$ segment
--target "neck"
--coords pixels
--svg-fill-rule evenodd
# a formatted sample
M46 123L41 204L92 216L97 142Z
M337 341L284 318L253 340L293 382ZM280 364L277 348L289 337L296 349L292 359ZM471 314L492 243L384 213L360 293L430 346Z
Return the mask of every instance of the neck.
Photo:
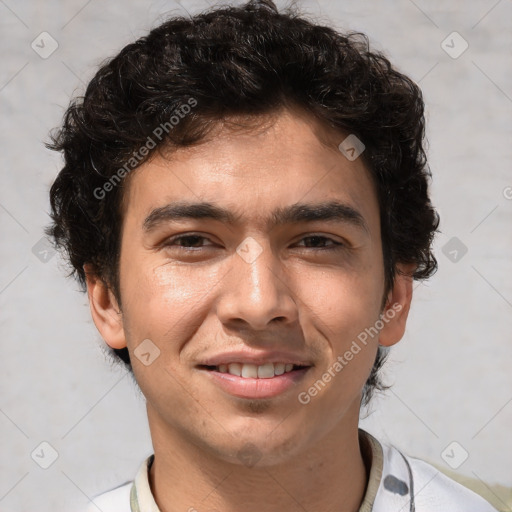
M216 509L225 512L283 512L299 512L310 511L357 512L364 497L368 477L361 451L356 420L347 425L343 421L320 440L298 455L278 464L262 467L231 463L214 456L190 442L177 432L159 423L153 412L148 409L155 456L149 476L152 492L161 512L176 512L180 511L199 512Z

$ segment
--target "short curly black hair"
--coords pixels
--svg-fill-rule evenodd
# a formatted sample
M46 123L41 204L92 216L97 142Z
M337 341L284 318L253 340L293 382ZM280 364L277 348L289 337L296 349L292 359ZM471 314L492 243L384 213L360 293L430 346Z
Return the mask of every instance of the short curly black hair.
M105 283L111 287L120 305L118 265L120 249L121 203L124 177L160 148L179 148L201 143L216 124L230 117L256 119L286 107L298 107L327 126L357 136L365 145L363 157L377 187L380 213L386 293L393 285L398 263L415 264L414 279L427 279L437 270L437 262L430 248L440 220L431 204L428 193L428 180L431 176L424 149L424 104L421 91L413 81L393 67L382 52L370 51L368 37L360 32L341 33L308 20L294 8L279 11L271 0L253 0L242 6L221 6L190 17L173 17L121 51L118 55L103 64L89 84L84 95L72 101L66 112L63 124L53 135L49 148L63 152L65 163L50 190L52 224L45 229L57 248L63 251L71 266L71 272L86 289L84 263L91 263ZM367 404L374 389L383 389L378 372L385 358L385 352L379 349L374 367L364 389L362 403ZM130 361L127 349L114 351L129 367Z

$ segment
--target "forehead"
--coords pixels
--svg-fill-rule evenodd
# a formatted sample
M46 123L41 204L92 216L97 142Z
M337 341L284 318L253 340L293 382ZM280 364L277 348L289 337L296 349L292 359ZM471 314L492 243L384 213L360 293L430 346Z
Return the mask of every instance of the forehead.
M220 206L232 213L227 218L236 219L238 223L249 222L268 228L276 218L276 212L291 204L316 203L337 200L361 213L367 224L378 222L378 202L374 182L362 159L348 160L337 147L349 135L327 127L310 116L296 112L285 110L254 122L251 129L237 128L236 122L218 125L203 142L195 146L156 154L129 176L123 200L124 217L146 218L155 210L177 202L206 203Z

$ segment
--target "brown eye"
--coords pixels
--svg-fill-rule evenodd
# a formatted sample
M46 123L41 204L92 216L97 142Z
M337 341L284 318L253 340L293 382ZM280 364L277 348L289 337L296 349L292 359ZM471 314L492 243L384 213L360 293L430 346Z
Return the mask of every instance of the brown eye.
M324 250L335 250L340 248L345 245L330 238L318 235L312 235L302 238L301 242L304 241L308 241L306 244L306 248L310 248ZM326 242L329 245L325 246Z
M186 249L188 248L193 249L199 249L206 246L202 242L209 239L203 236L194 234L188 235L181 235L171 238L164 242L163 246L168 247L177 247Z
M179 243L179 245L184 247L189 246L197 246L197 243L205 239L205 238L200 236L194 235L190 236L183 236L176 239Z

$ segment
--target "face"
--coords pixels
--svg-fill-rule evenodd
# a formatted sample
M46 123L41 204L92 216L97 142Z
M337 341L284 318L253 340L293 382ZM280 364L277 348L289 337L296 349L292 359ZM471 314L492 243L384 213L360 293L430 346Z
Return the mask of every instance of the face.
M361 158L350 161L336 148L348 135L328 131L311 119L285 110L257 131L233 132L224 127L205 143L164 156L157 155L131 175L125 192L120 265L121 309L118 313L112 294L104 295L97 280L88 283L95 323L110 346L129 349L136 378L146 398L152 437L165 436L190 442L217 457L235 463L249 442L257 448L262 464L272 464L307 450L334 429L357 428L362 389L375 359L378 342L389 345L401 338L408 302L400 277L388 298L403 305L388 322L378 322L385 290L378 202L375 187ZM381 334L372 336L361 334L377 324Z

